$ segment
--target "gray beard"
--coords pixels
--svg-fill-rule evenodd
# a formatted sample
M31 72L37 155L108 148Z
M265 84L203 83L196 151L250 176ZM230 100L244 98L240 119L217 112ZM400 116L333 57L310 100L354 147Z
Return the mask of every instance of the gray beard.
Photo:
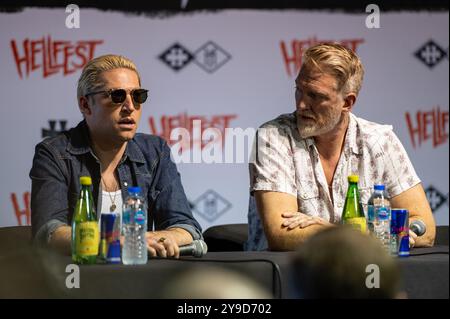
M325 125L321 127L318 127L316 123L312 125L308 126L304 126L300 123L298 119L297 120L297 125L299 134L302 139L304 139L312 137L319 136L327 133L334 129L341 121L342 119L342 113L341 116L334 118Z

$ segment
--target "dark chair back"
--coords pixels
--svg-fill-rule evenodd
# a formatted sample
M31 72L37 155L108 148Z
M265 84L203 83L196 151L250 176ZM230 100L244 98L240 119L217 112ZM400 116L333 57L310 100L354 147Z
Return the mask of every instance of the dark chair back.
M208 247L208 251L212 252L223 251L244 251L244 244L247 240L248 234L248 224L226 224L224 225L219 225L213 226L209 228L203 233L204 239Z
M449 245L449 226L447 225L441 225L436 227L436 232L435 245Z
M5 253L9 253L20 250L24 248L29 248L31 244L31 226L14 226L10 227L0 227L0 255Z

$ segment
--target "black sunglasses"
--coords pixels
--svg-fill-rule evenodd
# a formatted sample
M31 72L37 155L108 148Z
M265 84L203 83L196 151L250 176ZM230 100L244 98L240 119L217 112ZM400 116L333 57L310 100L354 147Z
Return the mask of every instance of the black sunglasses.
M127 94L127 90L123 89L110 89L112 90L105 91L101 91L91 92L86 94L85 97L92 95L103 93L107 93L109 97L110 96L113 103L120 104L124 102L126 98ZM137 89L129 91L131 96L135 104L141 104L143 103L147 100L148 96L148 90L144 89Z

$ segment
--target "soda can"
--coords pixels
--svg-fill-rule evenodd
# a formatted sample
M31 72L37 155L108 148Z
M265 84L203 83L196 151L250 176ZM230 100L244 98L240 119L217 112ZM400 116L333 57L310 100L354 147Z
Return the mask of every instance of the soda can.
M100 256L103 261L107 263L121 263L120 231L120 214L114 212L110 213L101 213L101 229L100 252Z
M395 236L397 244L398 250L398 256L402 257L406 257L410 255L409 240L409 211L406 209L391 209L391 230L392 236Z

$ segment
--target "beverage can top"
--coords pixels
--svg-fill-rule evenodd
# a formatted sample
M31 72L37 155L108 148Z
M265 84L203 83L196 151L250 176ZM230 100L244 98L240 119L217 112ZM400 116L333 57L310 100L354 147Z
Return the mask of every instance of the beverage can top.
M131 193L139 193L141 192L141 188L137 186L132 186L128 187L128 192Z
M359 176L357 175L352 175L348 176L348 181L351 183L357 183L359 180Z
M80 180L81 185L89 186L92 185L92 180L90 176L82 176L81 175Z
M392 212L399 214L403 214L408 213L408 210L404 208L392 208L391 211Z
M385 185L383 184L375 184L374 186L374 190L378 190L382 191L385 190Z

